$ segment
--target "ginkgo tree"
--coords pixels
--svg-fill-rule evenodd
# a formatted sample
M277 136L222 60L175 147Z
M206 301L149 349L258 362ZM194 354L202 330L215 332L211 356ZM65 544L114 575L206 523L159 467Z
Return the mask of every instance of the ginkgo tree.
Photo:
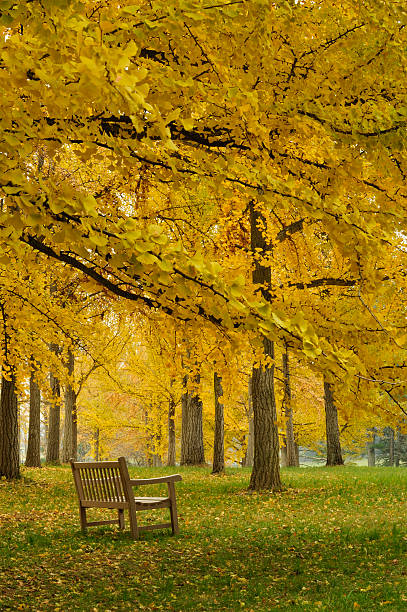
M299 2L236 1L215 3L199 0L145 2L37 1L16 3L3 1L1 17L0 84L2 106L11 110L2 118L0 138L1 193L0 235L4 258L16 258L29 249L80 271L115 295L181 319L196 319L221 328L258 330L269 357L259 368L254 387L272 383L272 341L284 340L324 366L353 374L359 363L347 346L339 350L317 333L298 307L297 314L275 307L267 286L257 295L220 274L220 264L184 250L182 243L167 236L161 222L145 223L144 206L137 197L137 185L151 183L162 193L184 195L202 190L221 204L238 196L242 212L250 205L260 215L251 227L258 230L271 214L280 220L295 211L295 218L279 230L288 237L317 221L348 262L345 275L338 278L318 278L318 266L310 269L309 283L362 285L367 294L380 292L384 280L393 277L388 250L402 249L406 199L404 143L406 119L405 64L406 15L402 4L388 0ZM280 487L275 451L271 448L256 457L252 484L254 488ZM85 168L89 181L74 181L71 173L44 176L38 172L38 155L45 153L51 165ZM274 402L259 409L254 402L257 437L265 421L274 423ZM256 266L265 270L273 265L273 249L259 248ZM269 284L269 272L253 280ZM263 235L265 246L273 237Z

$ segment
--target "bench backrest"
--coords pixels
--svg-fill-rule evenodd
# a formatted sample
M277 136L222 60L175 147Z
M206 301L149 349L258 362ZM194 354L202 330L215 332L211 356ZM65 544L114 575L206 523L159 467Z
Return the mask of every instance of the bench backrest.
M122 476L123 464L119 464L119 461L107 461L94 463L86 462L78 462L70 461L78 496L81 501L110 502L120 503L121 502L126 502L126 497L125 488ZM123 467L127 470L125 463Z

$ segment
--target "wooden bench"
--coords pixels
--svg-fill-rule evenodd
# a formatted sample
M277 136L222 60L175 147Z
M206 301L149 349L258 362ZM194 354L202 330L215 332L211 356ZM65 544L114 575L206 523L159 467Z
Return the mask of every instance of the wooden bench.
M74 480L78 496L81 528L84 533L88 526L111 524L118 524L120 529L124 529L124 509L129 511L130 533L134 539L138 539L141 531L154 529L171 528L173 534L179 533L175 489L175 482L183 480L179 474L147 479L131 479L128 470L125 458L121 456L117 461L81 462L70 461ZM171 522L142 526L138 526L136 512L150 509L169 508L171 518ZM132 488L134 486L158 483L167 483L168 491L168 497L135 497ZM119 518L112 520L87 521L86 513L88 508L100 508L117 509Z

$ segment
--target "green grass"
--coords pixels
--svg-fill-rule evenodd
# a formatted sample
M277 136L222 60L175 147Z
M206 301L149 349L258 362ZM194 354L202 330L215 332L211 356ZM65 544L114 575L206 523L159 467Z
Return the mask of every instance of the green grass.
M287 489L282 494L247 494L249 470L232 469L223 477L212 477L207 469L181 469L184 481L177 485L180 525L180 536L172 537L169 531L146 532L137 543L113 527L90 528L87 537L80 533L75 493L68 468L25 469L22 480L16 483L0 482L0 610L66 611L151 610L179 611L242 610L262 611L279 610L378 611L407 610L407 469L346 467L294 469L283 470L283 479ZM130 471L140 477L173 471L167 468L143 469ZM141 514L141 522L152 520L152 513Z

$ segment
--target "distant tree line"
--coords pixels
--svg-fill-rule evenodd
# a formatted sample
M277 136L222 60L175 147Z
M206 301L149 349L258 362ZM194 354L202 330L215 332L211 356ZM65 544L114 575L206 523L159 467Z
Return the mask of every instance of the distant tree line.
M399 428L395 429L391 427L385 427L380 434L374 430L372 437L367 446L368 456L368 464L371 466L378 464L386 466L407 466L407 434L401 433Z

